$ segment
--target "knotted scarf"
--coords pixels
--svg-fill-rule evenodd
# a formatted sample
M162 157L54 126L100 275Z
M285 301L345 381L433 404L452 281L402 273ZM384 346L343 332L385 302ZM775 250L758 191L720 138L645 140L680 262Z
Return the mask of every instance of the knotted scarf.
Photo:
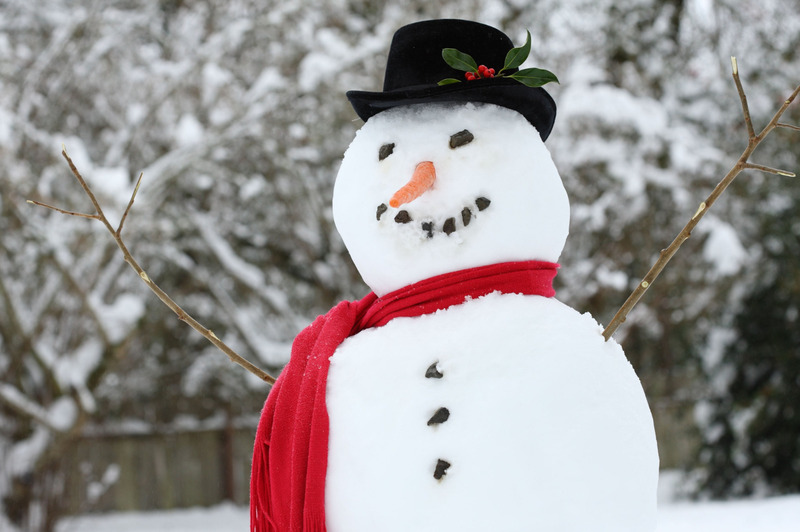
M432 313L496 291L553 297L552 281L557 272L558 264L538 261L524 261L495 264L435 276L379 297L372 293L355 302L343 301L323 316L319 317L296 337L292 345L291 358L268 395L257 430L252 464L250 497L251 519L251 532L325 532L324 492L327 466L329 422L325 399L329 359L345 339L367 328L381 326L398 317L412 317Z

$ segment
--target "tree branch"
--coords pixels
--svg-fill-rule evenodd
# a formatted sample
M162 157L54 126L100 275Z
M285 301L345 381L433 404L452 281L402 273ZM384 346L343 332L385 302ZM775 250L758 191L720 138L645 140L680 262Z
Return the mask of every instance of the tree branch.
M33 339L31 331L26 329L19 317L19 314L8 290L5 285L2 275L0 275L0 295L7 310L10 321L14 331L14 338L21 340L20 352L29 351L31 354L36 364L44 374L49 393L50 391L55 397L62 393L61 387L50 365L46 363L44 358L37 348ZM8 250L0 239L0 249L8 254ZM11 350L13 355L13 348L11 342L7 341L7 347ZM19 355L20 360L23 355Z
M759 170L765 172L777 175L788 177L797 177L794 173L765 166L756 164L746 163L742 165L744 168L749 169Z
M115 233L116 236L119 237L121 233L124 223L132 207L137 193L141 184L143 173L140 173L138 180L127 207L121 219L118 227Z
M44 207L64 214L91 219L100 220L99 216L63 210L59 208L40 202L33 200L27 200L28 203Z
M30 400L14 386L0 382L0 399L17 412L36 421L44 426L52 432L64 432L62 430L53 425L47 416L47 412L39 405Z
M752 122L746 96L739 77L738 68L738 64L736 58L732 56L731 59L732 71L735 83L741 102L749 139L752 143L756 136Z
M669 246L661 251L659 258L616 314L602 334L607 341L626 320L628 315L683 243L690 237L693 230L708 210L736 177L743 169L750 168L786 176L794 176L794 174L747 162L752 153L770 132L778 126L778 122L788 107L797 97L800 92L800 86L798 86L775 114L770 122L759 134L755 135L748 108L745 94L740 81L736 59L732 57L733 76L742 104L743 112L748 131L748 145L736 163L712 192L705 201L701 203L695 214Z
M777 122L776 127L780 128L784 128L796 131L800 131L800 127L788 124L782 123L778 123Z
M231 361L238 364L267 383L273 384L276 379L242 357L218 338L212 331L204 327L187 313L150 279L146 272L141 268L132 256L123 241L120 234L126 217L132 206L141 181L141 175L117 231L113 228L104 214L98 201L62 145L62 155L68 163L72 172L77 179L92 203L97 213L95 216L84 215L84 217L96 219L103 223L114 239L123 254L125 260L137 273L145 283L178 317L182 321L187 323L227 355ZM72 213L41 204L44 206L68 214Z

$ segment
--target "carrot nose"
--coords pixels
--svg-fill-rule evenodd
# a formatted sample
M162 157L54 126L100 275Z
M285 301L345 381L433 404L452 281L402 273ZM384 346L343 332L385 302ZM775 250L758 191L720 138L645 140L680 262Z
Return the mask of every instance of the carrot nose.
M397 191L391 198L389 203L391 207L396 208L403 204L408 203L419 197L432 186L436 178L434 163L427 161L418 164L409 182Z

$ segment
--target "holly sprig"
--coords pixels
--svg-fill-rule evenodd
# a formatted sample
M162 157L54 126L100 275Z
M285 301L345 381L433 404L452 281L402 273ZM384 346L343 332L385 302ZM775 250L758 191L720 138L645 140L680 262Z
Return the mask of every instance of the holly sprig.
M488 68L484 65L478 65L470 55L453 48L443 48L442 53L443 58L453 69L465 71L465 78L469 81L478 79L499 78L511 78L529 87L540 87L551 82L560 83L555 75L551 72L543 69L533 68L524 69L510 74L503 72L520 67L529 56L531 47L531 34L527 30L527 39L523 46L511 49L506 55L503 67L500 71L495 73L494 68ZM454 78L446 78L438 82L440 86L458 83L462 81Z

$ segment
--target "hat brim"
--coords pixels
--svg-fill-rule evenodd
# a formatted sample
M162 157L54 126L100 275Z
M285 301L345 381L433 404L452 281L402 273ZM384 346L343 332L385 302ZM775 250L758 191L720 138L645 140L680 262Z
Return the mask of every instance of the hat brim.
M385 92L347 91L346 95L358 116L365 121L383 111L399 106L423 103L459 102L477 102L494 104L514 110L523 115L538 131L542 140L546 140L552 130L556 114L556 105L551 96L541 87L532 88L510 78L489 78L450 84L441 86L433 85L406 88L398 90Z

